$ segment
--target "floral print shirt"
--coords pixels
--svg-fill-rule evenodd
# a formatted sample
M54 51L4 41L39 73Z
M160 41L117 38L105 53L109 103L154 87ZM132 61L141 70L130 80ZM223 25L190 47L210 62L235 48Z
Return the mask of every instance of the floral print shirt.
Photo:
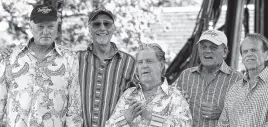
M78 127L82 126L80 91L78 80L78 60L76 55L65 49L60 48L54 43L54 48L45 57L44 61L38 61L33 51L32 51L26 46L21 45L14 48L13 52L9 58L0 61L0 125L5 123L7 127L66 127L64 126L73 127ZM6 113L6 123L3 122L3 117ZM31 38L28 45L34 40Z
M158 87L157 91L150 99L146 100L142 91L141 86L137 87L132 87L126 90L120 98L112 115L108 121L106 121L106 127L192 127L192 117L190 113L189 106L186 100L183 96L181 92L174 87L168 85L166 80L162 85ZM130 101L134 99L142 103L146 108L146 109L152 113L152 117L151 121L146 120L139 116L133 120L132 125L128 124L124 116L125 111L129 108Z

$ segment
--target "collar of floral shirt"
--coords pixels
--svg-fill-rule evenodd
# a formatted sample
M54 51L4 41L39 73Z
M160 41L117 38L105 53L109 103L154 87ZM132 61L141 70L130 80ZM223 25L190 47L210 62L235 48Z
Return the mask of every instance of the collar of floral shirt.
M224 60L220 66L220 67L216 72L215 70L215 74L216 74L220 71L224 72L222 73L230 74L230 68L226 63ZM200 66L194 67L191 69L191 72L196 72L200 73L201 71L201 69L203 65L201 64L198 65Z
M20 45L21 48L18 53L20 53L25 51L30 48L29 47L29 46L32 42L33 44L34 38L31 38L25 46L24 44ZM54 41L53 44L53 49L51 51L55 50L60 56L62 56L62 52L59 47Z
M264 67L266 68L256 77L258 78L265 82L266 85L268 82L268 67ZM243 79L243 83L241 84L245 85L247 81L248 83L249 79L248 72L247 72L245 73L244 74Z
M157 93L160 92L161 89L167 96L169 93L169 89L168 91L169 87L168 89L168 83L166 79L165 79L163 83L161 84L163 85L158 86L156 94ZM142 92L142 88L140 82L136 87L136 89L132 92L139 93L137 92Z
M119 54L119 55L121 58L123 54L120 52L119 51L115 43L111 42L110 41L112 49L113 50L108 51L110 52L110 56L109 59L110 59L117 54ZM88 51L89 50L94 54L96 55L96 51L94 49L93 43L90 43L88 47Z

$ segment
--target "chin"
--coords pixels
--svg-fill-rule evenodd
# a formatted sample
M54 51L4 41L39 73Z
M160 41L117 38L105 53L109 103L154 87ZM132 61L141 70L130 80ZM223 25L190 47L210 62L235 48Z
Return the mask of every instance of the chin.
M97 43L100 44L108 44L110 41L111 40L107 37L97 37L96 40Z

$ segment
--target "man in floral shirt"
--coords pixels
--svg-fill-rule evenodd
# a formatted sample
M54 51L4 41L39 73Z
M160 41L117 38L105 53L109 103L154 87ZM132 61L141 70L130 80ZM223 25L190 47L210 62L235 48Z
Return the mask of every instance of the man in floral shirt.
M141 46L136 58L137 58L137 72L140 83L137 87L132 87L126 90L120 98L112 115L106 123L106 127L192 127L192 119L188 103L179 90L172 86L169 86L167 82L164 77L165 68L164 65L165 58L165 54L159 45L155 44L146 44Z
M0 63L0 124L10 127L60 127L67 126L78 127L82 126L80 91L78 80L78 71L79 65L77 56L67 50L58 47L55 41L57 34L57 28L58 24L57 19L57 11L52 6L38 5L32 10L30 18L30 27L34 37L24 46L21 45L14 48L12 54L7 58L3 59ZM3 119L5 113L7 120L4 124Z

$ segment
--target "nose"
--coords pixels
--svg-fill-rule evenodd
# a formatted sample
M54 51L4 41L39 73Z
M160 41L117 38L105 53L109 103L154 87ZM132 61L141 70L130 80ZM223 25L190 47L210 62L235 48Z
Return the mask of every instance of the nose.
M205 48L203 51L207 53L210 53L211 51L211 49L209 48Z
M45 27L43 30L44 35L48 35L49 33L49 29Z
M104 22L103 24L102 22L99 29L101 30L105 30Z

